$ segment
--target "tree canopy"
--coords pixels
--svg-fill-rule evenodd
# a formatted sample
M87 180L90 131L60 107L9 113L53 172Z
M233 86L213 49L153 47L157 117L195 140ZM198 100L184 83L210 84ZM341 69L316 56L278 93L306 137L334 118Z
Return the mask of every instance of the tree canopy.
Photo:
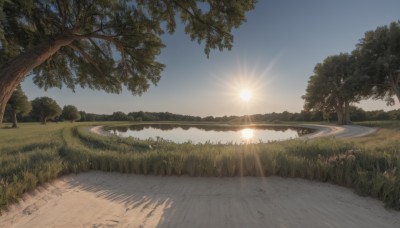
M44 124L46 124L47 120L51 119L52 118L60 116L62 112L61 108L56 102L56 101L48 97L41 97L35 99L31 102L32 104L32 109L31 114L36 117L40 119L40 121Z
M233 41L232 29L236 28L245 21L245 13L254 8L256 0L243 0L239 1L225 0L188 0L184 1L168 0L153 0L149 1L139 0L53 0L11 1L0 0L0 4L4 9L0 19L2 32L0 38L0 108L0 124L3 116L4 107L12 91L23 78L33 70L33 80L40 88L60 87L65 86L72 89L77 85L94 89L99 89L118 94L125 87L134 94L140 94L146 91L151 83L155 84L159 81L161 72L165 66L155 60L164 46L160 36L166 32L174 33L178 19L184 24L186 32L191 39L200 43L204 42L204 51L208 57L211 49L231 49Z
M349 108L351 103L360 101L363 95L362 91L363 81L360 77L355 77L356 65L354 56L347 54L338 54L340 55L328 56L323 62L316 65L314 69L314 74L310 77L306 91L306 94L301 97L305 100L304 109L307 110L315 110L329 113L334 110L337 114L338 118L338 124L349 124L350 122Z
M393 96L396 96L400 102L400 21L397 22L393 22L389 25L379 27L374 30L366 32L364 37L360 40L354 53L357 55L357 60L359 64L359 74L363 76L367 76L369 80L365 85L372 97L376 99L385 99L389 105L394 103Z
M23 116L28 114L31 110L32 108L31 104L28 100L27 96L25 94L22 90L21 86L19 85L12 95L8 102L7 107L8 113L10 113L13 124L12 125L13 129L18 127L17 122L17 114L19 114Z
M123 112L119 111L115 112L114 111L110 117L110 120L113 121L124 121L133 120L133 119Z
M62 119L67 120L73 122L79 120L81 117L80 113L76 107L72 105L65 105L63 108L61 116Z

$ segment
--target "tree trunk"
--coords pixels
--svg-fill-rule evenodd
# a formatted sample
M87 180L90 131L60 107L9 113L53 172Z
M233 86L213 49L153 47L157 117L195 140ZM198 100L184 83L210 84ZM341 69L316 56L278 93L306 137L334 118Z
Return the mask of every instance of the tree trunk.
M350 110L349 102L347 101L346 100L343 104L343 102L339 102L339 103L335 108L337 115L338 118L337 125L344 125L351 124L349 109Z
M398 100L400 104L400 86L398 85L392 85L392 89L398 99Z
M389 74L389 80L388 85L389 83L390 88L394 94L395 94L398 99L398 100L400 104L400 72L398 71L394 72Z
M17 123L17 114L14 110L12 113L12 128L18 128Z
M37 46L13 58L0 67L0 127L2 123L6 105L13 92L17 86L26 76L26 75L36 67L40 65L48 59L54 54L62 47L70 44L73 40L79 38L75 35L65 35L54 38L53 40L44 42Z
M47 120L48 119L44 116L40 116L42 117L40 119L42 124L45 125Z
M344 110L344 114L345 124L347 125L352 123L350 119L350 112L349 114L350 108L348 100L347 102L346 100Z
M335 106L335 108L337 115L337 125L343 125L344 123L344 117L343 119L344 115L343 105L340 101L339 104Z
M341 108L336 110L338 119L337 121L337 125L344 125L344 120L343 118L344 114L343 116L343 111Z

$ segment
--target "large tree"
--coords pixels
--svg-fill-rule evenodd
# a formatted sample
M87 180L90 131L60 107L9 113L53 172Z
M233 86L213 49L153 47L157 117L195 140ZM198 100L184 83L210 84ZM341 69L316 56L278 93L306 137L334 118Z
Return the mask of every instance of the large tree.
M362 87L363 81L361 77L355 77L356 67L356 61L354 55L344 54L338 54L340 55L329 56L322 63L318 63L314 69L314 74L310 77L306 91L306 94L301 97L305 100L304 109L307 110L311 110L322 111L327 113L334 111L337 113L338 125L351 124L349 112L350 104L361 100L362 96Z
M31 104L28 100L27 96L25 94L22 90L21 86L19 85L12 94L12 95L8 102L7 107L8 113L10 113L12 121L12 125L13 129L18 127L17 122L17 114L23 115L27 115L31 110L32 108Z
M150 82L155 84L159 81L164 65L156 61L157 56L164 45L160 37L166 31L170 33L174 33L177 17L184 24L186 33L194 40L200 42L204 41L205 52L208 56L211 49L231 49L233 41L231 31L245 21L245 13L254 8L256 0L147 0L33 0L29 1L21 0L0 0L0 125L2 121L5 106L14 89L31 71L34 75L33 81L41 88L60 87L65 86L72 89L77 85L94 89L100 89L113 93L119 93L124 86L134 94L140 94L148 89Z
M61 116L62 119L67 120L73 122L80 119L81 117L80 113L76 107L72 105L65 105L63 108Z
M354 53L357 55L357 61L359 65L359 74L362 76L367 76L369 80L365 85L366 89L368 89L371 96L376 99L385 99L389 105L394 103L393 96L397 96L400 103L400 21L397 22L393 22L388 26L379 27L375 30L366 32L364 37L360 40Z
M32 108L31 115L37 118L41 121L42 124L46 124L47 120L51 119L52 118L60 116L62 112L61 108L56 102L56 101L48 97L42 97L34 99L31 103L32 103Z

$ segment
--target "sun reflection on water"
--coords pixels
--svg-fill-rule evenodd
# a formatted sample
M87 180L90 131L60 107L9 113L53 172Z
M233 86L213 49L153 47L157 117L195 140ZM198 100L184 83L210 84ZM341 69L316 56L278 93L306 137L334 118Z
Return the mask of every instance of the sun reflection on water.
M241 139L246 142L249 142L253 140L254 134L254 130L249 128L245 128L241 130Z

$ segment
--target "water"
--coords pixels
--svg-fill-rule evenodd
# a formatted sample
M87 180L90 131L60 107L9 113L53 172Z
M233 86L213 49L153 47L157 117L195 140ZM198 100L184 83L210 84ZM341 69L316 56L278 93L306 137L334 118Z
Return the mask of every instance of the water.
M178 143L190 142L195 143L204 143L208 142L213 143L253 143L292 139L307 134L312 133L314 130L306 128L294 127L261 125L247 126L215 125L201 125L161 124L136 124L136 125L112 127L113 128L107 129L112 133L122 137L132 137L144 140L151 138L154 139L160 138Z

